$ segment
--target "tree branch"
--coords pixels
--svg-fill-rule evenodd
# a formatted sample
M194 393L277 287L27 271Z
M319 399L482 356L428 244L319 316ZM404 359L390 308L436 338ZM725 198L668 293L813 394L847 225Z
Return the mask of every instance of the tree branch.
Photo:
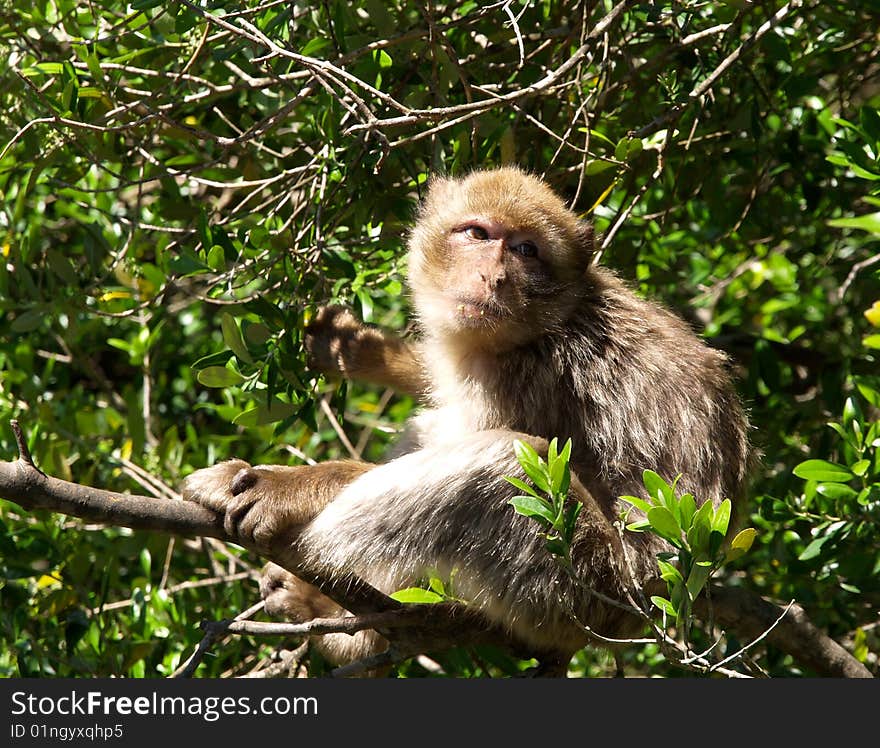
M27 509L45 509L112 526L123 526L138 530L167 533L187 537L211 537L241 545L240 540L227 534L224 529L222 519L209 510L192 502L167 500L131 494L124 494L80 485L44 475L24 454L16 462L0 462L0 496ZM249 549L291 571L355 613L370 613L398 609L402 605L357 578L331 578L324 570L303 562L287 546L269 548L253 548Z
M765 641L791 656L799 663L824 676L854 678L873 678L872 673L843 647L812 624L803 608L796 604L780 619L780 607L743 588L713 586L711 590L712 611L716 621L722 628L735 631L742 639L755 639L766 632ZM694 613L705 619L708 607L706 598L702 597L695 602Z
M490 625L476 613L459 604L404 606L362 581L352 577L338 578L302 560L287 546L267 548L248 548L319 588L325 594L361 618L351 622L356 626L365 620L394 642L395 651L415 653L469 644L490 643L506 647L521 656L552 660L546 653L527 652L501 629ZM240 540L224 532L222 519L209 510L194 503L118 493L85 486L46 476L34 465L17 422L13 426L21 456L14 462L0 462L0 496L27 509L47 509L98 523L183 536L207 536L241 545ZM780 607L742 588L713 587L711 592L714 619L725 629L733 630L744 639L752 639L765 634L765 640L823 676L873 678L869 670L809 621L803 609L796 605L780 620ZM695 604L695 613L705 619L708 603L701 597ZM326 622L311 624L317 627Z
M241 545L241 540L226 533L222 519L209 510L193 502L169 500L97 489L47 476L34 465L16 422L13 427L21 456L14 462L0 462L0 496L29 510L44 509L103 524L188 537L199 536L210 537ZM465 644L493 644L511 649L524 657L541 656L540 652L526 651L499 628L490 625L476 613L459 604L414 606L401 604L354 576L341 577L330 575L327 570L303 560L285 544L268 548L247 548L264 558L276 563L310 584L351 612L372 622L381 633L398 644L400 650L419 652ZM383 618L383 613L397 615Z

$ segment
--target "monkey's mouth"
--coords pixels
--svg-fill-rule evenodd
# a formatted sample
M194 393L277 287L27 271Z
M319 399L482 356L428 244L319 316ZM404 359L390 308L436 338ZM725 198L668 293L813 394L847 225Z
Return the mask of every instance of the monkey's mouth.
M479 324L482 322L496 322L507 316L506 310L497 303L482 301L471 299L459 299L455 307L455 313L457 317L471 324Z

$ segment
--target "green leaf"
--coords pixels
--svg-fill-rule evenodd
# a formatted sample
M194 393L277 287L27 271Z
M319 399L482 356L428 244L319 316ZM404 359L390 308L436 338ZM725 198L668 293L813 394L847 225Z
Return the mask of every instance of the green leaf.
M220 315L220 329L223 334L223 341L236 356L243 361L252 364L254 361L245 345L239 329L234 317L226 312Z
M588 161L584 171L587 176L592 176L608 170L617 166L613 161L598 159L593 159Z
M537 453L532 446L518 439L513 442L514 451L520 465L529 464L534 465L538 465L540 459Z
M799 554L798 559L802 561L813 559L819 555L824 544L830 540L831 536L826 535L821 537L816 538L810 542L806 548Z
M853 380L860 393L865 400L876 407L880 407L880 377L870 376L855 376Z
M726 535L729 523L731 512L731 503L729 499L725 499L714 511L714 515L711 522L711 530L720 533L722 538Z
M61 253L54 249L47 250L47 262L52 271L67 285L73 288L79 288L79 278L73 265L69 259Z
M47 318L46 310L42 308L35 308L19 314L14 318L10 326L11 331L19 333L25 333L30 332L38 328Z
M133 353L133 348L132 344L128 341L124 339L116 338L108 338L106 342L111 346L120 350L124 351L130 355Z
M172 257L169 263L169 267L173 274L183 277L204 273L207 270L211 270L198 257L189 252L182 251L177 255Z
M647 530L651 527L651 523L647 519L643 519L626 525L626 529L630 531L637 532L643 532Z
M704 563L697 563L692 567L686 583L686 588L690 596L691 600L696 599L709 577L712 569L710 564Z
M658 506L650 508L647 514L648 520L653 528L662 536L678 547L681 547L681 529L678 522L670 511L666 507Z
M547 458L547 462L552 465L555 462L558 455L558 439L555 437L551 439L548 445Z
M651 602L668 616L673 618L677 618L677 611L670 601L660 596L651 596Z
M572 449L572 440L570 437L563 446L562 450L559 454L560 459L564 460L566 463L570 462Z
M695 500L692 494L686 493L680 497L679 502L681 517L681 525L683 530L687 531L691 526L696 509Z
M859 217L834 219L827 221L829 226L841 228L852 228L866 231L872 233L880 234L880 212L870 214L866 214Z
M382 50L378 50L377 59L380 69L386 69L391 67L393 63L392 59L388 53L383 49Z
M564 523L565 537L570 542L573 537L577 519L585 506L579 501L573 501L570 504L565 513L563 523Z
M517 513L527 517L535 517L543 520L551 527L556 518L556 514L549 505L544 500L528 496L516 496L509 500L508 504L512 505Z
M35 67L42 72L52 75L58 75L62 73L63 69L63 64L58 62L42 62L36 64Z
M819 483L816 487L817 492L834 500L846 500L853 499L858 495L857 491L847 485L839 483Z
M826 423L826 425L833 430L843 439L855 448L858 448L858 444L854 443L853 436L841 423L833 422Z
M649 496L653 500L657 500L668 507L667 500L672 493L672 489L666 481L655 472L651 470L645 470L643 473L643 481Z
M216 243L215 245L211 246L206 255L206 262L209 267L218 272L222 272L225 268L226 264L225 259L225 251L224 247Z
M518 460L522 468L527 475L542 492L550 493L550 485L546 470L546 466L540 458L535 450L529 445L519 440L514 440L514 450Z
M570 469L566 460L561 457L557 457L549 465L551 491L555 495L567 495L570 484Z
M744 553L750 549L757 535L757 530L753 528L746 528L737 533L731 543L731 549L735 549Z
M535 498L539 498L538 494L535 492L534 488L518 478L511 476L503 476L504 480L508 482L520 490Z
M241 327L243 337L248 345L257 347L262 345L268 341L273 335L267 326L261 323L255 323L248 320L243 320Z
M644 512L646 515L650 508L653 506L643 499L639 497L624 495L619 497L620 500L630 504Z
M199 371L197 375L198 381L203 385L209 387L227 387L237 385L246 380L244 376L233 370L226 367L216 366L210 366Z
M262 404L244 411L233 418L232 423L247 428L252 428L278 422L295 415L298 411L299 406L274 399L268 405Z
M661 571L661 578L668 582L684 584L684 579L678 568L668 562L662 560L658 560L658 565Z
M355 294L360 306L361 318L365 323L372 322L374 306L372 298L369 293L365 288L362 287L357 290Z
M628 145L626 153L626 160L631 161L641 154L644 148L644 146L641 139L632 139Z
M615 158L620 161L624 161L626 160L634 141L625 137L620 140L615 147ZM639 145L639 153L643 147L641 141L636 141Z
M857 476L862 477L866 475L869 469L871 464L870 460L865 459L857 461L851 467L852 472Z
M860 410L856 402L852 397L848 397L844 403L843 416L843 421L847 424L851 421L860 417Z
M699 508L694 515L691 528L686 535L688 543L693 552L698 555L708 554L711 529L711 522L714 512L711 501L706 501Z
M725 535L714 529L710 531L708 553L705 555L710 559L715 559L724 541ZM701 558L706 558L702 555L701 553Z
M850 480L854 477L852 471L848 468L840 464L818 459L812 459L801 463L794 468L793 473L797 476L806 480L812 480L828 482L845 482Z
M307 42L305 46L300 50L300 54L304 56L314 57L328 47L331 43L329 39L322 37L315 37Z
M399 602L409 604L434 604L443 602L444 598L435 592L417 587L403 589L392 593L388 596Z

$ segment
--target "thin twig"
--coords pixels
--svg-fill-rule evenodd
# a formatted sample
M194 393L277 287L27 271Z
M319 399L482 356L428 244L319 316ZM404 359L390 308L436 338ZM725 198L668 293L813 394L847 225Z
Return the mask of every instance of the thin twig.
M16 419L12 419L10 423L16 442L19 455L19 460L23 462L27 465L39 471L41 475L46 475L35 465L25 438L19 423Z

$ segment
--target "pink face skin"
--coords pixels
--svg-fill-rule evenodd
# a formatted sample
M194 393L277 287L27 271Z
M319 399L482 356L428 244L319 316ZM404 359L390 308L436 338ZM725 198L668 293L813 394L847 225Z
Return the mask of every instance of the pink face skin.
M514 313L517 300L515 290L523 276L540 269L541 264L539 244L534 234L510 228L482 216L460 222L449 234L448 246L455 258L456 277L452 281L457 285L455 315L468 324L501 319Z

